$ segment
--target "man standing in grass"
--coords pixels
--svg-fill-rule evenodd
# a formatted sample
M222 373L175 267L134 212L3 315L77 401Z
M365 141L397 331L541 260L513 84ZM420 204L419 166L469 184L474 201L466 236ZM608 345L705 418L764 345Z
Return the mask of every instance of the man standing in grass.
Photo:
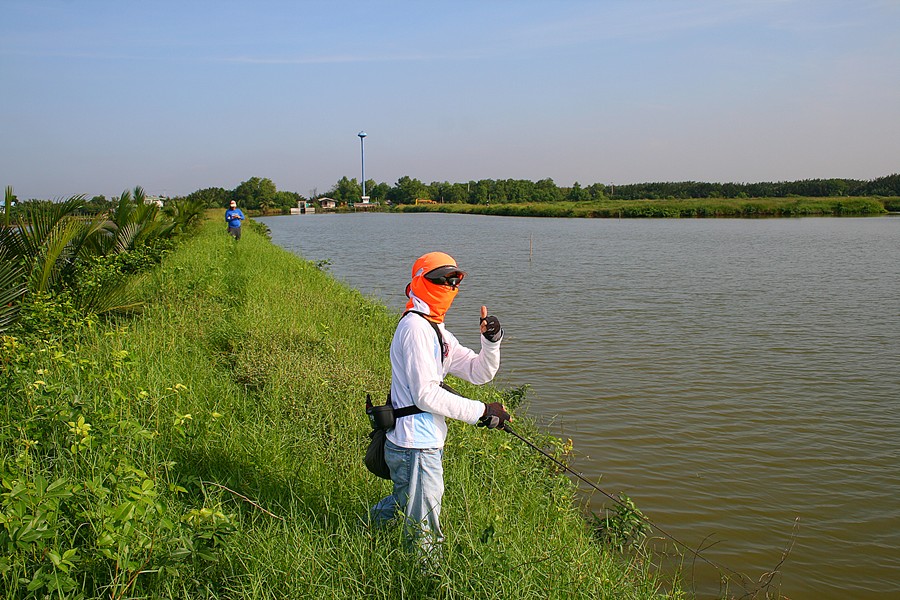
M465 275L453 258L443 252L432 252L417 259L413 265L411 282L407 287L407 311L399 322L390 347L390 357L392 369L391 402L395 409L407 409L386 434L385 457L391 473L394 491L371 509L372 523L383 524L402 514L405 537L416 549L428 569L435 567L440 558L440 545L444 540L439 521L441 502L444 491L442 459L447 430L446 417L489 428L502 428L511 418L503 405L497 402L486 404L457 395L442 386L444 377L451 374L476 384L485 384L493 379L500 365L500 344L503 333L498 318L488 315L486 307L481 308L481 351L477 353L461 345L452 333L446 330L443 321Z
M228 226L228 233L238 241L241 237L241 229L242 221L246 218L243 212L237 207L236 203L233 199L230 203L230 207L225 214L225 219Z

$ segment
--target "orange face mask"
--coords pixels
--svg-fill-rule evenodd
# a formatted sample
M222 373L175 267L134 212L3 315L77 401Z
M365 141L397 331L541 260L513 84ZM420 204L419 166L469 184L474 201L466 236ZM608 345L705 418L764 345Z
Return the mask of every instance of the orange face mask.
M443 322L445 314L449 309L458 291L457 287L436 284L426 279L424 275L439 267L446 266L457 266L456 261L450 256L441 252L433 252L425 255L416 260L413 266L411 283L407 287L407 295L409 299L406 306L406 310L419 310L427 313L429 319L437 323ZM424 303L428 310L424 311L422 306L416 306L420 303Z

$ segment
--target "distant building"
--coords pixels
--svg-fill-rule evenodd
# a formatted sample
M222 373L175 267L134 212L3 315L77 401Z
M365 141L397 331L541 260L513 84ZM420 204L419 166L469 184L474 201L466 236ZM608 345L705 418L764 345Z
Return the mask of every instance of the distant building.
M290 215L303 214L314 214L316 211L314 203L301 200L297 200L297 207L290 208Z
M149 196L145 196L145 202L149 204L155 204L162 209L166 200L169 198L165 196L151 196L147 195Z
M351 204L353 210L364 210L364 211L377 209L379 206L379 202L370 202L370 196L362 196L359 201Z
M336 209L337 203L334 199L326 197L321 197L317 201L321 209L326 210L331 210Z

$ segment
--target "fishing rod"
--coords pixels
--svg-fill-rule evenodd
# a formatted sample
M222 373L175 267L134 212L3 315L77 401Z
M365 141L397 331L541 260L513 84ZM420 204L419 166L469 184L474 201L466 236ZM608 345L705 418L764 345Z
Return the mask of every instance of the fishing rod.
M706 557L659 526L632 506L630 506L614 495L607 492L581 474L557 459L535 444L515 431L508 421L498 428L518 439L565 471L571 474L618 505L633 513L642 521L652 527L679 547L683 548L696 558L715 568L720 574L725 573L727 579L731 581L736 577L736 582L746 593L744 598L754 595L761 589L768 586L787 556L787 549L778 566L772 572L768 573L769 577L767 583L762 583L753 590L744 585L748 577L724 565ZM456 395L462 395L446 383L442 382L441 387Z
M573 475L581 481L622 507L632 512L639 518L677 545L691 553L694 557L703 561L721 572L727 572L738 578L738 584L746 591L749 590L741 583L746 580L745 576L717 562L707 558L663 529L639 512L636 512L619 498L607 492L581 474L557 459L511 428L508 422L500 428L521 441L551 461L565 471Z

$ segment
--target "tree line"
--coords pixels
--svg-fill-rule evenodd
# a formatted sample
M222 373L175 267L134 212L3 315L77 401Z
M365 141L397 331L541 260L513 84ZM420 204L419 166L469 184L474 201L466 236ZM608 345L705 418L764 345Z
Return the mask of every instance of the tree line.
M614 193L615 198L628 200L651 199L723 198L779 198L795 196L808 197L886 196L900 196L900 174L893 174L888 176L870 180L838 179L809 179L786 182L733 183L673 182L650 183L615 186Z
M536 181L508 179L504 180L480 180L463 183L435 182L427 184L407 176L401 177L394 186L367 184L367 190L372 189L372 196L397 204L413 204L418 197L445 203L496 204L533 202L578 202L606 200L700 199L709 198L779 198L795 196L812 197L869 196L900 196L900 173L868 181L848 179L810 179L786 182L736 183L680 182L662 182L620 185L596 183L584 186L576 182L571 186L558 186L549 178ZM349 181L345 176L328 194L342 201L352 201L359 193L355 178Z
M394 185L367 179L366 192L372 202L395 204L413 204L418 199L426 199L441 203L462 204L487 204L577 202L612 200L696 199L715 198L780 198L796 196L807 197L894 196L900 196L900 173L871 180L837 179L809 179L794 181L748 183L662 182L619 185L596 183L584 186L577 182L570 186L558 186L550 177L536 181L513 179L490 179L474 180L463 183L439 182L425 183L418 179L407 176L400 177ZM346 204L358 202L363 191L357 179L344 176L323 195L312 189L309 200L327 197ZM235 194L234 199L247 208L258 207ZM296 198L307 200L298 194Z
M732 198L843 197L900 196L900 173L870 180L842 179L838 178L756 183L664 182L617 185L598 183L583 186L577 182L570 186L558 186L550 177L536 181L516 179L486 179L452 183L448 181L425 183L421 180L404 175L392 185L370 179L366 181L366 193L372 202L400 205L414 204L418 198L452 204L495 204L581 202L612 200L642 200ZM348 206L360 201L362 187L357 179L344 176L322 194L315 188L305 195L292 191L279 190L270 178L252 177L231 189L215 187L201 189L182 197L164 199L164 203L186 201L211 208L225 207L234 199L242 209L258 210L264 213L286 213L300 202L310 202L326 197ZM101 195L85 200L79 212L90 215L105 213L118 204L119 197L108 199ZM19 208L31 203L50 202L45 200L30 200L18 203ZM17 202L14 198L11 208L14 215Z

